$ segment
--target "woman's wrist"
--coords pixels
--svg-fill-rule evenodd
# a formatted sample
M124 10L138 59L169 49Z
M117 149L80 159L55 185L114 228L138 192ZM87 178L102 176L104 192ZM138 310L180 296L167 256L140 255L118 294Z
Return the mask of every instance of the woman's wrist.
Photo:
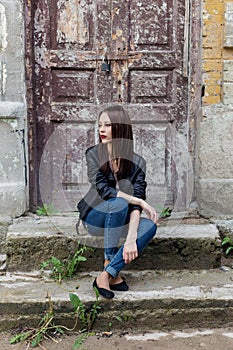
M127 245L135 243L137 239L137 231L135 232L129 232L127 236L124 244Z
M132 201L131 199L130 204L138 205L142 207L143 203L143 200L139 198L135 197L132 196Z
M143 199L139 199L139 204L143 210L144 200Z
M124 245L128 245L136 242L137 238L138 237L134 237L130 238L127 238L124 244Z
M119 190L117 193L117 197L121 197L126 199L127 200L129 204L136 205L138 205L142 207L143 209L144 204L144 200L134 196L130 195L127 194Z

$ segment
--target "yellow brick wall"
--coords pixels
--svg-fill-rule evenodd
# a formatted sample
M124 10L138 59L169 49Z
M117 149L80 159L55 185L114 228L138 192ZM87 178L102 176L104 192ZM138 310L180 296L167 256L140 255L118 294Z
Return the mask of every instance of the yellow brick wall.
M222 92L223 80L223 60L233 60L233 48L224 48L223 42L224 38L225 9L226 2L233 2L233 0L203 0L203 5L203 65L202 69L203 73L203 83L205 86L205 96L203 99L204 105L214 104L222 102L223 90Z

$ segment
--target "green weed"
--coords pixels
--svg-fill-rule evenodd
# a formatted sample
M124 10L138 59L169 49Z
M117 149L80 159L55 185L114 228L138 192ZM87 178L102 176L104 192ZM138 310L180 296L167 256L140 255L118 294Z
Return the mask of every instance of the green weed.
M170 217L172 213L172 209L171 209L168 207L164 208L163 208L160 214L160 218L165 218Z
M88 259L83 255L87 250L91 250L91 248L84 246L80 246L80 243L78 248L75 252L73 256L71 256L64 260L61 260L53 256L48 260L44 262L41 263L41 269L42 271L49 268L51 269L51 277L56 281L60 283L66 278L71 278L76 272L79 266L80 262L84 262Z
M229 237L224 237L222 241L222 246L228 245L227 246L225 253L227 256L231 251L232 249L233 251L233 242L231 238Z
M97 289L95 288L96 297L96 301L90 306L92 307L87 308L76 294L70 294L70 299L74 309L76 310L76 314L82 325L81 334L76 340L73 346L73 350L75 350L79 348L88 337L93 335L95 334L90 332L96 319L98 313L101 308L99 304L99 293Z
M49 339L55 342L54 335L60 333L58 334L62 334L66 331L74 331L77 327L79 321L82 329L80 330L81 334L74 343L73 348L75 350L82 345L82 344L87 337L94 335L94 334L90 332L98 313L100 309L99 302L99 294L97 290L95 290L96 294L96 300L90 308L88 309L76 294L71 294L69 295L71 303L74 309L75 317L74 325L71 329L66 327L62 325L55 325L54 320L55 316L54 315L53 304L50 296L48 296L49 304L49 308L46 312L44 316L41 320L37 328L29 329L22 333L18 334L14 336L10 339L10 344L15 344L21 342L26 343L28 350L29 346L33 347L31 348L39 346L43 348L41 344L44 339Z
M58 210L54 208L53 203L49 204L43 203L43 204L40 208L40 206L37 207L36 214L39 216L47 216L56 214L58 211Z
M45 314L41 320L38 327L30 329L23 333L13 336L10 340L10 344L14 344L20 342L26 342L27 346L31 345L31 347L37 347L45 338L48 339L48 338L54 341L53 335L58 334L63 334L65 329L69 330L66 327L62 326L58 326L54 324L54 317L53 306L52 301L50 296L48 296L49 304L49 309Z
M101 308L99 304L99 293L97 289L95 288L96 297L96 301L88 309L80 299L77 294L70 293L69 296L70 296L70 300L74 309L75 309L82 326L83 327L81 331L84 332L88 332L92 329L93 325L98 313Z

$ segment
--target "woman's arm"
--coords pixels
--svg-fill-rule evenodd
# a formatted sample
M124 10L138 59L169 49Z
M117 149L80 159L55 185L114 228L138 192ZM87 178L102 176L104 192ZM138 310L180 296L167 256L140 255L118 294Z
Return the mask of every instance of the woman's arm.
M117 196L117 197L121 197L127 200L129 204L137 205L141 207L144 212L145 212L149 219L150 219L157 224L158 220L157 214L154 208L148 204L145 200L129 195L121 191L118 191ZM137 211L138 210L133 210L132 213L135 211Z
M123 251L123 260L124 258L126 264L130 263L132 261L138 257L138 251L136 242L138 229L141 213L138 209L132 211L130 215L129 228ZM158 219L157 214L154 208L152 207L142 199L136 198L138 197L131 196L121 191L119 191L117 195L117 196L121 197L125 199L131 204L140 205L147 215L153 222L157 223Z
M126 264L128 264L132 261L138 257L138 251L136 241L137 237L137 233L140 219L141 213L138 209L132 211L130 215L129 228L128 232L124 246L123 253L123 258ZM157 224L158 220L157 214L154 208L144 201L132 196L128 196L128 195L122 192L118 192L118 195L127 200L131 197L131 201L136 204L139 204L151 220Z
M154 208L149 205L145 200L145 191L146 187L145 176L145 162L139 169L137 174L137 178L134 184L134 190L133 195L128 194L120 190L117 193L117 197L121 197L127 200L131 207L130 219L129 224L129 228L123 251L123 258L126 264L130 263L133 260L138 257L138 251L136 241L137 237L137 233L140 220L141 211L144 210L149 219L156 223L157 223L158 219L157 214Z
M126 264L130 263L133 260L138 257L138 251L136 243L138 226L139 226L140 216L141 214L139 210L133 210L130 215L129 228L123 251L123 260L124 258Z
M138 257L138 251L136 242L138 229L141 213L137 208L136 210L134 210L130 213L129 228L128 232L124 246L123 253L123 258L126 264L128 264L132 261ZM136 197L131 196L121 191L117 192L117 196L126 199L129 203L137 205L140 205L147 215L153 222L157 223L158 221L157 213L156 213L155 209L143 200Z

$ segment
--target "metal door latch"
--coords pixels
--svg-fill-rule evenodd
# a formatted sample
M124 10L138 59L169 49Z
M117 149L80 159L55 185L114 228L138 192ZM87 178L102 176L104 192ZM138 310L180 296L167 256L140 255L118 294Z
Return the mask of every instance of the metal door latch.
M110 72L110 62L106 59L104 59L101 66L101 70L106 72Z

